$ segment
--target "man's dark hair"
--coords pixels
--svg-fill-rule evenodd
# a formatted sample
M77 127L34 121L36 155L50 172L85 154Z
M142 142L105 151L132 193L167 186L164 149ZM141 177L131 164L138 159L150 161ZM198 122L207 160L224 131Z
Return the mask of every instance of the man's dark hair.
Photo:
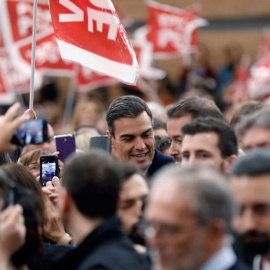
M115 136L114 131L114 121L120 118L135 118L145 111L146 111L152 122L152 114L149 108L145 102L146 101L144 101L138 97L130 95L126 95L128 96L122 96L113 101L107 111L106 120L108 129L112 136Z
M230 122L230 126L233 128L240 122L242 118L255 112L263 108L264 104L262 102L253 100L248 100L250 101L243 102L239 107L238 106L234 112Z
M153 127L154 131L156 129L162 129L167 130L167 128L166 123L159 119L154 117L153 120Z
M249 152L245 155L236 160L232 167L232 169L231 174L237 176L262 176L260 175L270 174L270 152L269 150L261 149L257 149Z
M168 119L179 118L187 115L191 115L192 119L201 118L212 117L218 119L219 119L224 122L226 122L226 121L223 115L215 103L211 100L206 98L200 97L191 97L179 101L175 103L171 106L167 112Z
M199 133L212 132L216 133L218 136L218 146L221 152L222 157L225 158L230 156L231 155L237 155L238 153L238 143L237 138L234 131L233 130L229 125L217 119L210 117L206 118L199 118L195 119L191 122L183 126L182 131L184 136L187 135L194 135Z
M85 153L81 153L74 156L67 162L63 174L63 185L67 190L79 211L85 216L89 218L107 218L114 215L116 213L119 191L120 191L121 179L120 173L118 169L118 163L109 155L103 151L99 150L92 150Z
M157 149L164 154L165 151L170 148L171 144L171 141L169 137L165 136L155 136L155 148Z
M246 131L252 128L264 128L269 129L270 127L270 107L268 106L266 106L242 118L238 125L236 126L239 133L239 135L243 137L245 135Z
M122 182L126 182L129 178L135 174L139 174L139 175L143 176L143 174L141 170L136 164L131 162L122 161L120 162L119 163L119 170L122 178Z

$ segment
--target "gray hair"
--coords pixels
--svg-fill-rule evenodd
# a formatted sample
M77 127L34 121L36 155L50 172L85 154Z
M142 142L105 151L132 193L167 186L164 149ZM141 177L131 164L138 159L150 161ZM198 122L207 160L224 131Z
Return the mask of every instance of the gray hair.
M265 128L269 128L270 130L270 107L268 106L266 107L264 107L258 111L255 112L247 116L243 117L243 118L237 126L236 126L238 130L240 136L242 137L248 129L256 127Z
M172 181L175 185L177 189L189 193L194 196L195 200L194 209L193 209L195 218L200 226L204 226L211 223L215 219L222 219L226 225L227 232L230 231L231 222L236 210L236 204L232 192L225 176L212 168L196 166L192 167L184 167L176 165L168 166L157 174L153 182L153 189L162 182Z

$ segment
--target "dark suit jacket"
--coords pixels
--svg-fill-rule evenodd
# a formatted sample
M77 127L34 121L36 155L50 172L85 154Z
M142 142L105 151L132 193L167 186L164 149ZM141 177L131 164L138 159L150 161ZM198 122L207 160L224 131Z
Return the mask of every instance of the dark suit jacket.
M118 216L114 216L105 221L92 232L72 251L62 260L57 264L55 265L53 269L62 270L150 270L149 262L146 259L136 252L130 239L122 232L120 219Z
M243 261L238 259L234 265L227 270L252 270L252 268L244 262Z
M162 167L166 165L171 163L175 163L175 161L172 157L164 155L164 154L159 151L160 150L155 149L155 154L151 164L148 169L147 173L146 174L147 177L150 177L157 171Z

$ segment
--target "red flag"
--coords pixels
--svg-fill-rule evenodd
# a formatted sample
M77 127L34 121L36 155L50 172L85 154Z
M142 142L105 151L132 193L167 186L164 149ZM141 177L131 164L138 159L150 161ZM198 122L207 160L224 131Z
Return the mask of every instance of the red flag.
M129 41L126 33L116 13L113 5L110 0L83 0L79 1L71 0L59 0L61 1L50 0L50 6L52 21L62 58L79 63L96 71L121 80L127 83L134 84L136 81L138 70L138 66L134 51Z
M15 101L16 97L13 92L11 92L9 87L7 86L5 81L0 71L0 104L10 104Z
M0 48L3 48L4 47L4 43L2 33L1 26L0 29Z
M36 69L44 73L51 75L67 76L68 75L75 76L74 65L73 63L62 60L56 40L54 34L46 34L43 36L40 34L36 42L36 48L35 65ZM30 67L31 63L31 53L32 45L30 41L24 42L25 44L18 47L21 56L23 61L27 62Z
M270 93L270 30L268 29L264 31L264 33L262 43L256 63L252 66L251 71L251 77L248 83L248 89L251 97L254 98L262 98L269 95Z
M205 26L208 22L198 16L198 11L193 9L189 9L185 10L158 3L153 1L149 1L147 5L148 7L148 18L147 39L153 44L153 48L154 56L162 58L170 56L181 55L188 54L195 45L197 45L197 37L198 31L195 30L201 26Z
M10 104L15 101L16 97L13 91L12 90L11 85L9 85L7 79L5 75L2 71L1 66L1 57L0 59L0 104Z
M136 41L132 41L133 47L136 54L136 56L138 60L140 68L140 77L147 79L158 80L162 79L166 76L166 72L162 70L152 67L153 57L152 53L153 49L152 43L135 40Z
M8 85L9 88L14 90L17 93L25 93L29 92L30 78L30 72L28 72L24 69L18 66L15 66L14 63L11 58L9 52L5 49L1 49L0 52L0 72L2 76L5 81L5 85ZM42 80L40 74L36 73L35 88L37 89L41 86Z
M18 70L23 70L24 80L23 85L15 86L13 90L18 91L25 90L25 86L28 82L27 88L29 92L31 59L32 41L32 31L33 9L33 2L29 0L28 1L8 0L0 0L0 8L3 25L3 44L8 51L9 49L10 60L13 62L12 67L14 68L12 77L20 77ZM53 33L53 28L51 22L51 18L48 3L42 3L38 2L37 19L37 33L36 50L35 67L36 69L35 76L38 82L35 85L35 89L39 88L41 84L41 73L54 76L75 76L74 64L63 61L60 55L57 43ZM16 76L14 74L15 71Z
M113 78L103 75L97 73L88 68L80 66L78 66L77 81L77 86L79 91L82 92L92 90L101 87L111 85L117 83L117 80Z
M2 4L1 8L4 8L4 13L6 13L1 15L7 16L7 21L5 26L11 29L12 37L12 41L16 42L32 36L33 14L33 1L29 0L14 0L10 1L6 0L1 0ZM39 1L37 9L37 29L36 33L38 34L44 32L48 32L49 30L53 31L50 14L49 7L47 3L40 3Z

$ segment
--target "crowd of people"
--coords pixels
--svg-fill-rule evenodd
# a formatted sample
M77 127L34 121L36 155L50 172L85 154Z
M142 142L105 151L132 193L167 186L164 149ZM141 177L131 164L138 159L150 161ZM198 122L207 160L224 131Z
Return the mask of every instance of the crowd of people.
M48 140L41 144L30 144L23 147L10 143L14 133L25 121L37 118L35 111L29 109L20 115L20 103L13 104L0 118L0 210L0 270L14 269L47 270L53 269L88 270L160 270L270 270L270 107L260 101L247 101L238 105L231 119L227 119L213 100L203 97L188 97L180 99L157 113L142 99L134 95L124 95L115 99L105 112L101 104L92 100L85 100L75 108L69 128L76 141L76 152L64 161L58 160L59 174L44 186L40 185L40 158L45 155L58 155L54 139L54 128L48 123ZM88 148L92 136L106 135L111 144L111 151Z

